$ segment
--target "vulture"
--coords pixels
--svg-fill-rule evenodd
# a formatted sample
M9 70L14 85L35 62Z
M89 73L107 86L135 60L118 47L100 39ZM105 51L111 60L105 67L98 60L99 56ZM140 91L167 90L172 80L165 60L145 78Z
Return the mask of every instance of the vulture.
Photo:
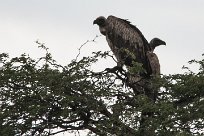
M151 58L149 53L153 51L156 46L158 46L157 42L156 40L150 41L154 43L150 44L147 41L144 36L138 28L130 23L128 20L119 18L111 15L106 18L103 16L101 16L97 18L93 21L93 24L97 24L101 33L101 34L105 36L109 46L111 50L116 58L118 62L118 66L122 66L124 65L132 67L134 63L134 62L141 63L143 68L146 71L138 74L148 76L152 74L152 67L148 59L150 59Z
M152 76L156 76L160 75L160 65L159 60L156 54L153 52L155 48L156 47L160 45L166 45L166 43L160 39L158 38L154 38L150 41L149 45L150 47L150 51L147 51L147 55L146 53L151 69L151 74Z

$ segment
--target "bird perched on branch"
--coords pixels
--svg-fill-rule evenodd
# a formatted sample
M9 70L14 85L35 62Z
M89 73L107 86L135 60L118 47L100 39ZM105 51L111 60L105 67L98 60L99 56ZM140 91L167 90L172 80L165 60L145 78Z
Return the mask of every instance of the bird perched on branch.
M147 55L146 53L151 69L151 75L154 76L160 75L160 65L159 60L157 56L154 52L154 49L158 46L162 45L166 45L166 43L160 39L158 38L154 38L150 41L149 45L150 47L150 51L147 51Z
M99 27L100 32L105 36L109 46L110 47L118 62L118 66L120 66L124 65L132 67L134 63L134 62L141 63L144 70L146 71L141 74L150 75L152 71L146 53L151 50L151 46L150 48L148 41L145 38L141 32L137 27L133 25L127 20L123 19L113 16L109 16L106 18L102 16L101 16L95 19L93 23L93 24L97 24Z
M106 18L102 16L100 16L94 20L93 24L97 24L99 27L100 32L105 36L109 46L110 47L118 62L118 66L122 67L120 66L126 65L128 69L127 76L127 85L132 88L135 93L136 94L145 92L145 94L155 101L155 100L157 96L157 87L156 89L152 86L152 82L149 81L149 80L151 76L155 76L160 74L160 66L159 61L157 55L153 52L156 47L160 45L165 45L166 43L158 38L154 38L148 43L144 36L138 28L130 23L128 20L123 19L113 16L109 16ZM135 64L142 65L143 70L145 71L142 70L135 74L135 72L130 72L136 68Z

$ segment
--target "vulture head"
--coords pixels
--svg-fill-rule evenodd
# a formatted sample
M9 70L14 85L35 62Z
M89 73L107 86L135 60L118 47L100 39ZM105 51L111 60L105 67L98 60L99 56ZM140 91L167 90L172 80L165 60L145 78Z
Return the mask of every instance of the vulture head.
M100 16L94 20L93 23L94 24L96 24L102 27L105 26L106 18L104 16Z
M153 38L150 42L151 51L152 50L156 49L154 48L160 45L166 45L166 42L165 42L158 38Z
M101 16L97 18L93 21L93 24L97 24L99 27L101 34L106 35L106 27L105 29L106 23L106 18L102 16Z

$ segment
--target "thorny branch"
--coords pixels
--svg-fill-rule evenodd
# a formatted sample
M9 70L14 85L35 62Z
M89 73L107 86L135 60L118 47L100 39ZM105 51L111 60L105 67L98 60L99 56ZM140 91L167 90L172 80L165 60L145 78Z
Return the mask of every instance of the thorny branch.
M40 41L38 40L34 41L40 46L37 47L41 47L41 48L46 50L47 54L48 53L48 49L50 48L48 48L44 45L45 43L38 42Z
M95 40L99 37L103 35L98 35L100 36L96 35L92 40L88 40L79 47L77 57L76 55L75 61L76 61L81 53L81 48L85 45L90 42L95 42Z
M117 64L119 62L113 57L115 56L111 55L107 54L107 56L111 57Z

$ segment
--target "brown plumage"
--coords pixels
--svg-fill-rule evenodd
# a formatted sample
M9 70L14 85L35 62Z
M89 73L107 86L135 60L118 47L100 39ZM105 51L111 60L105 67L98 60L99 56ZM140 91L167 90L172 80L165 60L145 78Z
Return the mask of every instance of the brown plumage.
M142 64L142 66L146 72L142 72L142 75L156 75L160 74L160 66L159 61L157 55L153 52L155 48L156 47L160 45L166 45L166 43L158 38L153 38L148 44L148 42L143 35L139 29L128 21L127 20L118 18L114 16L108 16L107 20L105 17L101 16L94 20L93 24L97 24L99 27L100 32L105 36L109 46L114 54L118 62L118 65L121 66L125 64L127 66L133 66L133 62L137 62Z
M150 42L149 47L150 45L150 51L147 51L147 55L146 53L151 69L151 73L153 73L150 75L155 76L160 75L160 65L159 60L156 54L153 52L155 48L156 47L160 45L166 45L166 43L160 39L158 38L153 38Z
M152 76L159 75L160 75L160 65L159 60L156 54L151 51L148 51L147 53L147 57L149 61L151 69L151 74Z
M129 21L115 17L116 16L108 16L107 20L105 17L101 16L96 19L93 23L99 25L99 29L102 34L106 36L106 39L111 49L120 65L133 66L133 62L136 62L141 63L145 71L145 75L150 75L152 70L151 70L146 53L151 50L149 44L139 29L131 24Z

